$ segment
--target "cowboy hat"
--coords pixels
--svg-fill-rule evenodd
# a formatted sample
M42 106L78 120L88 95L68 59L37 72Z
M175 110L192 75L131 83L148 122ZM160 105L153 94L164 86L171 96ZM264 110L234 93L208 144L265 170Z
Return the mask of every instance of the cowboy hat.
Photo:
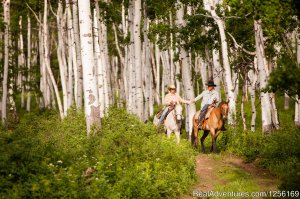
M176 86L172 84L173 85L169 85L168 89L170 90L171 89L176 89Z
M209 80L206 85L208 86L212 86L216 87L216 86L213 81L214 80Z

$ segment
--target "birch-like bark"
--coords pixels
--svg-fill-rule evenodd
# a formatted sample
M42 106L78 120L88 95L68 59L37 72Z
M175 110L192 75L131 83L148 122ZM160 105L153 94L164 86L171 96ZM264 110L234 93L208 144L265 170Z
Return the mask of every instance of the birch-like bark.
M107 32L107 28L104 22L104 19L101 19L100 16L100 11L99 7L98 0L96 2L96 13L98 24L98 34L101 60L102 64L103 74L104 92L104 96L105 100L104 103L105 111L107 111L109 107L111 99L112 99L111 83L110 78L110 65L108 55Z
M63 34L62 36L64 24L63 15L62 1L59 1L58 6L57 13L56 18L57 16L57 21L58 33L57 31L58 37L58 41L57 54L59 66L60 76L62 89L63 101L63 108L64 116L67 116L68 103L67 86L67 67L66 60L64 52L65 51L63 45L64 45L63 40Z
M247 88L247 76L244 76L244 78L242 90L241 108L241 115L243 124L243 128L245 132L247 129L245 114L244 105L245 100L245 96Z
M144 12L144 22L143 27L144 45L143 44L144 51L143 49L144 55L144 63L143 61L144 69L144 97L145 101L144 110L144 115L143 121L148 121L149 119L151 106L153 106L154 105L150 103L152 102L150 98L152 97L151 94L152 89L151 80L151 73L150 56L149 51L150 45L149 47L148 32L148 26L147 7L146 2L145 0L143 4Z
M156 71L156 93L155 97L156 95L156 100L157 104L161 104L160 91L160 85L161 87L160 78L160 52L158 44L156 43L155 46L155 55ZM156 42L158 41L158 35L156 35Z
M24 75L25 63L24 44L23 35L22 30L23 32L22 21L22 16L20 16L19 23L20 32L19 45L20 50L19 59L19 72L20 78L21 96L21 107L24 108L25 106L25 79Z
M134 56L135 54L134 61L134 66L136 69L136 100L135 104L136 104L137 115L142 121L143 117L143 98L142 83L143 85L142 78L142 70L141 51L142 50L141 45L141 33L140 29L141 25L141 0L134 0L134 33L133 31L134 39Z
M31 106L31 93L30 89L31 77L31 21L29 15L27 17L27 35L27 67L28 71L27 82L27 102L26 109L29 113L30 112Z
M220 62L220 59L219 50L213 49L212 53L213 59L213 75L214 83L217 85L215 89L219 94L220 97L221 95L221 86L220 82L221 84L222 74L222 70Z
M103 63L101 57L101 55L99 43L99 38L97 18L96 10L94 10L94 46L96 59L97 69L97 83L99 100L100 116L102 118L104 117L105 105L104 86L104 80L103 67L104 69Z
M72 32L73 26L71 10L71 6L69 0L66 0L66 5L67 23L67 35L66 33L67 38L68 52L68 73L67 92L67 99L68 97L67 109L68 109L72 106L73 102L73 78L73 58L72 45L73 47L72 38Z
M43 26L43 30L44 38L43 36L44 54L44 60L47 72L49 76L53 87L54 87L54 91L55 93L58 106L61 118L62 120L64 117L63 109L59 93L58 87L57 85L51 69L50 62L49 42L49 36L48 23L47 18L48 20L48 5L47 0L44 0L44 11Z
M251 104L252 113L251 122L251 131L254 132L256 127L256 106L255 102L256 98L255 93L257 78L256 72L253 71L255 70L250 70L248 73L249 84L248 89L250 94ZM255 58L254 65L257 66L257 62ZM257 68L256 66L255 68Z
M254 21L255 36L256 50L257 57L258 73L259 77L260 89L262 89L266 87L268 77L267 76L267 72L266 70L267 64L265 61L264 44L263 39L263 35L261 26L261 22L259 19L258 21ZM263 132L268 132L273 128L272 117L271 111L272 107L270 100L270 96L269 93L261 92L260 93L261 100L262 120L262 126Z
M194 99L195 97L194 90L193 90L191 73L189 65L189 61L188 52L182 47L179 50L179 60L181 63L182 71L183 89L185 98L190 99ZM196 112L196 108L195 104L191 104L187 106L186 117L187 122L188 120L188 125L189 140L191 139L191 135L193 126L192 120L194 115ZM178 8L179 8L176 13L176 25L179 27L183 27L185 26L185 22L183 18L184 14L184 9L183 4L178 1L177 0ZM181 45L180 46L183 46L183 41L181 41Z
M4 125L6 124L7 116L7 96L8 84L7 86L8 81L8 77L9 57L9 44L10 18L10 0L5 0L3 1L4 13L4 23L5 27L4 36L4 64L3 79L2 90L3 88L2 95L2 124Z
M284 95L284 109L287 110L289 109L289 97L286 92Z
M236 105L234 91L232 78L231 74L231 70L229 62L228 53L228 47L225 32L225 23L217 14L215 8L216 10L216 3L212 2L208 2L208 0L204 0L204 5L206 10L208 10L215 21L218 27L221 40L222 57L224 72L224 76L226 87L226 92L227 97L229 100L229 108L228 123L232 125L235 125L236 115Z
M95 67L94 58L93 42L92 25L92 17L90 8L90 0L79 0L78 3L79 12L80 30L80 34L81 52L83 68L83 74L84 96L84 101L85 113L87 128L87 132L89 136L92 125L96 125L96 127L100 127L101 123L100 118L99 103L98 99L96 83L96 79L93 73Z
M72 4L73 24L74 31L73 31L75 43L76 51L76 55L77 69L76 73L77 73L76 77L77 77L74 81L77 83L75 89L75 96L76 108L77 110L81 110L83 105L82 106L83 98L83 82L82 63L81 54L80 35L79 31L78 12L78 0L72 0Z

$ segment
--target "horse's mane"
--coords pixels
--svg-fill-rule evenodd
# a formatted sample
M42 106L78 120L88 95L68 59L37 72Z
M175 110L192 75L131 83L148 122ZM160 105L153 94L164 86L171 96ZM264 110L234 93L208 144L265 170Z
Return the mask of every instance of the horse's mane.
M223 104L227 104L228 103L223 101L219 103L218 107L221 108Z

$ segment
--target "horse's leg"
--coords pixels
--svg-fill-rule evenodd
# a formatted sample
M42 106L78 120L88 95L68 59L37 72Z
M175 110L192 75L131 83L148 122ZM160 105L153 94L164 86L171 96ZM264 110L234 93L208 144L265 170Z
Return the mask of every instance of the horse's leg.
M180 142L180 132L181 131L177 130L176 129L175 134L177 142L178 145Z
M193 125L193 130L192 134L194 138L193 141L193 147L197 149L198 149L198 127L195 125Z
M209 131L205 130L204 131L204 132L201 138L201 142L202 152L205 153L204 142L205 139L209 133Z
M167 138L170 138L172 132L173 131L168 128L167 131Z
M211 129L210 131L211 133L212 143L211 148L211 152L216 152L216 138L215 129Z

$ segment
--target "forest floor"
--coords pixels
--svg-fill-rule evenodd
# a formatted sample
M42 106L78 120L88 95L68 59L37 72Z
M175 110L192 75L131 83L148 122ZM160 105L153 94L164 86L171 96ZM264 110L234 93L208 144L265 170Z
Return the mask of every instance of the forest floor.
M251 198L250 194L256 194L256 197L252 197L254 198L264 198L269 197L270 191L276 191L280 181L273 175L267 170L255 165L255 163L247 163L242 159L234 155L228 154L199 154L196 158L196 167L197 181L195 185L191 188L190 194L182 196L181 199L202 198ZM237 194L245 193L250 195L247 197L216 197L207 194L215 192L213 193L220 192L232 193L233 192Z

